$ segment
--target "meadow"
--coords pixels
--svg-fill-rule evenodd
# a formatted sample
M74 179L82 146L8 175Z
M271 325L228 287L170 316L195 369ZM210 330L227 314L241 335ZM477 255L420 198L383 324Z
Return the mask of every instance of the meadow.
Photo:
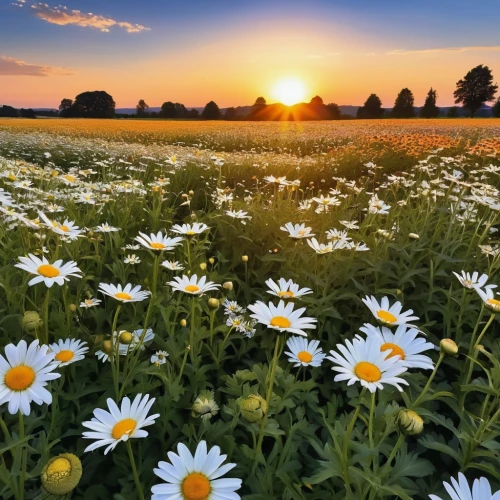
M399 120L285 123L112 120L0 119L0 497L17 499L54 498L218 500L426 499L452 499L450 489L462 493L476 480L486 500L500 488L500 351L497 290L500 253L500 123L495 119Z

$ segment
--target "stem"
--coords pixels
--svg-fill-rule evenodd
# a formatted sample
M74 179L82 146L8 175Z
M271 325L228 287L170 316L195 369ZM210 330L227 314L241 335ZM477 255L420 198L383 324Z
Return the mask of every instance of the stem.
M43 319L44 335L44 339L43 339L45 344L48 344L49 340L49 308L50 294L50 290L51 289L47 288L45 299L43 305Z
M187 359L188 354L190 350L191 349L187 348L184 355L180 370L178 380L179 384L180 383L183 373L184 369Z
M191 300L192 300L191 304L190 337L190 346L191 362L194 367L194 363L196 358L195 339L194 323L195 315L195 297L193 296Z
M190 239L188 236L186 239L187 252L188 258L189 273L193 272L192 271L191 258Z
M159 255L156 251L153 269L152 293L152 299L153 301L156 297L157 284L159 271Z
M409 409L413 410L412 409L418 406L418 404L421 400L428 390L432 381L436 374L437 370L439 367L441 363L444 358L444 353L441 352L440 354L437 362L432 373L422 391L418 397Z
M381 472L381 475L385 475L383 474L385 473L387 468L389 468L391 463L400 447L404 439L404 437L403 433L400 433L400 434L394 448L393 448L389 457Z
M126 445L127 443L127 448L130 461L137 490L140 500L144 500L144 495L137 470L131 444L130 439L128 439Z
M369 417L369 427L368 425L369 441L370 451L372 452L374 451L373 434L373 424L375 409L375 399L376 393L374 392L372 393L371 394L371 401ZM375 472L375 467L378 467L378 459L373 458L373 464L374 470Z
M113 351L113 356L110 361L115 364L116 368L116 372L115 370L112 371L113 375L116 396L119 398L119 336L117 331L116 345L112 345ZM111 336L111 342L112 342L114 334L116 330L119 313L121 308L121 303L117 307L114 317L112 325Z
M21 466L20 485L19 496L20 500L23 500L24 496L24 491L25 477L27 461L27 448L26 443L22 443L22 452L21 450L22 456ZM24 421L22 413L20 409L18 413L19 417L19 436L21 441L24 439L25 435Z

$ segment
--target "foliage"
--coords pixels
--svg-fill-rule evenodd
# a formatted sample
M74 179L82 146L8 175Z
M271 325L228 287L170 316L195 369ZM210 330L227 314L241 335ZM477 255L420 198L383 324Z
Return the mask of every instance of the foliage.
M399 93L395 101L394 107L392 111L392 116L396 118L411 118L415 116L414 103L414 98L413 94L409 88L403 88Z
M431 87L428 93L425 101L423 106L420 111L420 116L424 118L434 118L440 115L440 111L436 104L437 96L437 92Z
M384 111L382 107L382 103L379 97L375 94L370 94L363 106L358 109L357 114L357 118L369 118L373 119L375 118L379 118L383 115Z
M221 118L221 113L219 108L215 102L213 101L209 101L211 102L207 103L204 109L201 114L201 118L208 120L217 120Z

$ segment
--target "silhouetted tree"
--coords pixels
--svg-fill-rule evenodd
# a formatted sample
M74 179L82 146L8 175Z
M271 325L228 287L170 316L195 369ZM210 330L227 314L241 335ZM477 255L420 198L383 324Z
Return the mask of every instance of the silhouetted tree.
M320 107L324 105L323 99L320 96L316 95L311 99L310 104L311 105L316 107Z
M70 116L73 104L73 100L72 99L64 98L61 102L59 108L59 115L62 117L66 117Z
M232 121L236 120L237 116L236 110L234 107L231 107L227 108L224 114L224 119L227 120Z
M371 119L376 118L380 118L384 112L380 98L375 94L371 94L365 102L363 106L358 109L357 114L357 118L369 118Z
M185 106L183 104L179 103L175 103L176 118L187 118L189 113Z
M194 108L193 108L188 111L188 118L194 119L199 118L200 114L198 110Z
M6 105L3 105L0 109L0 117L18 117L18 113L16 109L14 107Z
M177 117L175 104L170 101L166 101L168 102L163 103L161 107L161 111L160 114L165 118L175 118Z
M201 118L208 120L217 120L221 118L221 114L220 110L218 106L214 101L209 101L211 102L207 103L204 109L201 114Z
M392 116L396 118L409 118L415 116L414 103L414 97L412 92L407 88L403 88L399 93L395 101L394 107L392 111Z
M338 105L335 103L330 103L326 105L326 106L330 119L337 120L341 119L341 112Z
M110 95L104 91L88 91L77 95L70 109L70 115L74 116L92 118L113 118L115 114L115 103L111 95Z
M136 114L139 116L145 116L146 114L147 109L149 109L149 105L146 103L144 99L140 99L136 107Z
M34 110L30 108L28 109L21 108L19 113L21 118L27 118L34 119L36 118Z
M492 108L492 116L498 118L500 118L500 96L495 103Z
M471 118L475 115L476 111L486 102L493 100L495 94L499 86L493 84L493 77L491 71L488 66L479 65L467 73L464 78L457 82L457 87L454 93L455 103L462 103L464 108L469 109Z
M453 118L457 117L458 113L458 108L457 106L453 106L448 109L446 117Z
M424 105L420 111L420 116L426 118L434 118L439 116L440 111L436 104L437 96L437 92L431 87L427 95Z

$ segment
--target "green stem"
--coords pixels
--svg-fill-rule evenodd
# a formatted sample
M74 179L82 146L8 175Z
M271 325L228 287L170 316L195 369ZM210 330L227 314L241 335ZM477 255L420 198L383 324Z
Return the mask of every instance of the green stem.
M196 357L195 340L195 326L194 328L195 322L194 323L195 317L195 304L196 306L195 299L194 295L191 300L191 304L190 335L190 352L191 362L194 367Z
M428 390L432 381L435 376L438 369L441 363L444 358L444 353L440 352L440 354L437 362L432 373L422 391L418 397L409 409L412 409L418 406L418 404L421 400Z
M47 289L43 305L43 320L44 334L44 338L43 340L45 344L49 344L49 308L50 294L50 290L48 287Z
M112 345L113 355L110 361L115 364L115 370L112 370L115 392L118 399L119 397L119 336L117 331L117 335L116 340L116 345ZM119 313L121 309L121 303L117 307L114 317L112 325L111 334L111 342L112 342L116 330Z
M179 384L180 383L183 373L184 369L187 359L188 354L190 350L190 349L187 348L184 355L180 370L178 380Z
M126 445L127 443L127 448L130 461L137 490L140 500L144 500L144 495L137 470L133 453L130 439L128 439Z
M383 476L388 468L390 467L391 463L404 440L404 436L401 432L394 447L395 448L393 448L389 457L381 472L382 477Z
M23 500L24 496L24 489L25 479L27 460L27 448L26 443L22 443L22 459L21 464L20 485L19 496L20 500ZM24 440L25 434L24 421L22 413L20 409L18 413L19 417L19 433L20 441Z

